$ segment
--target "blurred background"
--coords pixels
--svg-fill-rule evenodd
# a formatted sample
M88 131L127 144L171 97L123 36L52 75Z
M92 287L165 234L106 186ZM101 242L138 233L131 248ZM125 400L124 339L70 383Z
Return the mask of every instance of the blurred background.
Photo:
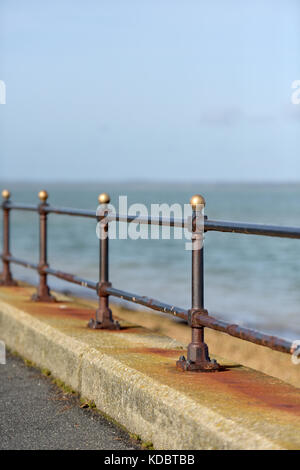
M128 195L129 203L186 203L192 194L201 192L207 199L207 215L211 218L300 226L300 177L299 140L300 106L291 104L292 82L300 78L300 4L298 0L254 0L248 3L237 0L185 1L169 0L101 0L73 1L1 0L0 5L0 79L6 83L6 105L0 105L0 184L12 190L14 202L37 202L37 190L44 188L50 192L50 203L96 210L98 193L108 191L115 203L119 195ZM229 234L207 233L205 241L205 299L206 307L216 316L294 339L300 335L299 307L300 303L299 241ZM190 305L190 253L184 249L184 240L111 241L111 280L115 286L185 307ZM49 216L49 259L53 267L97 280L98 244L93 221L54 216ZM37 261L38 226L36 214L12 213L12 251L17 256ZM36 282L36 273L12 266L16 277ZM72 285L50 278L50 285L60 289L77 290ZM83 296L87 291L78 288Z

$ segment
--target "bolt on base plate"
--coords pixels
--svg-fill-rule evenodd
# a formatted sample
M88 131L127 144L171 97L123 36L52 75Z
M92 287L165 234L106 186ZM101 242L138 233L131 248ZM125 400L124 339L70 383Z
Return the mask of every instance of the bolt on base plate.
M121 329L120 324L116 321L112 321L108 320L103 322L97 322L96 320L92 319L88 322L88 328L95 329L102 329L115 330L119 330Z
M184 371L205 372L214 372L219 371L222 369L220 365L214 360L209 361L193 362L188 360L183 356L182 355L176 363L176 367L181 370Z

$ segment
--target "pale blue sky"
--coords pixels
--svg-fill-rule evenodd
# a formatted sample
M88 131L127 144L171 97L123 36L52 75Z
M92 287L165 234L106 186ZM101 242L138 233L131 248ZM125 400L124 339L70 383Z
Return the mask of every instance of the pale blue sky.
M0 0L0 79L5 81L7 89L7 104L0 107L0 180L126 180L131 179L201 181L261 181L300 180L299 142L300 106L291 105L291 83L300 77L300 0L80 0Z

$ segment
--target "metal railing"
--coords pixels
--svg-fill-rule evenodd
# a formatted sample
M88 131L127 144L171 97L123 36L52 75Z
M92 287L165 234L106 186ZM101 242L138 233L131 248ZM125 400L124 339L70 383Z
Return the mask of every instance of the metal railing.
M207 345L204 341L204 328L210 328L250 342L292 355L295 349L293 342L284 339L262 333L217 319L210 315L204 307L204 282L203 243L199 244L199 239L203 240L203 232L214 231L287 238L300 239L300 228L229 222L209 220L205 216L201 234L196 222L199 207L203 208L205 204L204 198L198 194L191 198L192 214L192 296L191 309L187 310L149 298L117 289L109 281L109 238L108 228L111 221L185 228L185 219L166 218L136 217L128 215L112 214L107 210L107 205L110 201L110 197L105 193L100 194L98 199L101 210L96 212L92 211L68 208L55 208L47 203L48 195L46 191L39 191L40 204L36 205L11 203L9 190L4 190L2 194L3 200L2 206L3 214L3 251L2 255L3 269L0 285L5 286L13 286L17 284L11 275L10 264L14 263L38 271L39 275L39 283L36 294L32 297L32 301L43 302L54 302L55 298L51 295L47 282L47 275L54 276L58 278L96 291L99 303L94 318L89 321L88 327L96 329L120 329L119 323L113 319L112 311L109 307L109 297L113 296L162 312L167 313L187 321L191 328L191 342L188 347L187 359L182 355L176 364L179 369L187 371L215 371L223 369L216 361L210 359ZM89 280L83 279L75 275L50 268L47 259L47 220L48 214L56 214L92 218L100 222L99 259L99 282ZM10 210L33 211L39 213L39 263L35 264L12 256L10 252Z

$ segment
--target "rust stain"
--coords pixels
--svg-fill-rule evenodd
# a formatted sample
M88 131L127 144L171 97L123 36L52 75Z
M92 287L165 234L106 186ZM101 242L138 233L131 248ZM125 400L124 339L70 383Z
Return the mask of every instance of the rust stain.
M182 376L185 385L194 389L201 385L207 387L208 393L211 388L214 393L221 394L228 393L229 397L235 395L241 404L246 402L247 406L264 407L268 407L291 413L300 417L300 395L299 390L281 382L280 385L274 378L274 383L272 383L272 378L259 374L254 371L250 374L243 368L239 369L235 368L230 371L230 367L223 372L207 373L192 373L194 372L185 373L179 372Z
M95 309L87 307L76 306L75 302L62 301L58 301L54 303L34 302L30 300L33 292L33 289L18 287L11 287L8 292L9 298L5 300L21 308L25 311L30 314L49 317L72 318L86 320L95 314Z
M134 325L130 326L129 325L125 326L121 326L121 332L130 334L132 333L136 333L140 335L144 335L149 334L143 327ZM114 315L114 317L118 319L118 317Z
M37 314L41 316L53 316L63 318L73 318L77 319L88 320L91 316L95 315L95 310L89 309L70 307L63 308L59 308L59 304L45 304L31 303L26 310L33 314Z
M199 393L212 397L217 401L226 401L228 396L229 404L233 399L238 403L238 407L242 408L247 412L253 408L256 414L259 410L271 410L280 412L281 418L283 413L298 419L300 415L300 395L299 390L276 379L252 370L250 371L243 367L234 365L231 369L229 364L223 372L199 373L178 371L175 366L175 362L182 352L179 350L174 350L159 348L136 347L128 349L127 353L130 358L130 354L139 354L143 355L145 359L140 358L134 359L134 367L142 372L146 372L156 376L157 379L163 383L167 383L173 387L191 394L191 396L199 396ZM171 359L167 364L154 361L155 355Z
M159 355L165 357L172 357L170 358L176 357L180 354L180 350L174 350L163 348L153 348L141 347L139 348L130 348L130 352L135 353L145 354L149 355L154 354Z

